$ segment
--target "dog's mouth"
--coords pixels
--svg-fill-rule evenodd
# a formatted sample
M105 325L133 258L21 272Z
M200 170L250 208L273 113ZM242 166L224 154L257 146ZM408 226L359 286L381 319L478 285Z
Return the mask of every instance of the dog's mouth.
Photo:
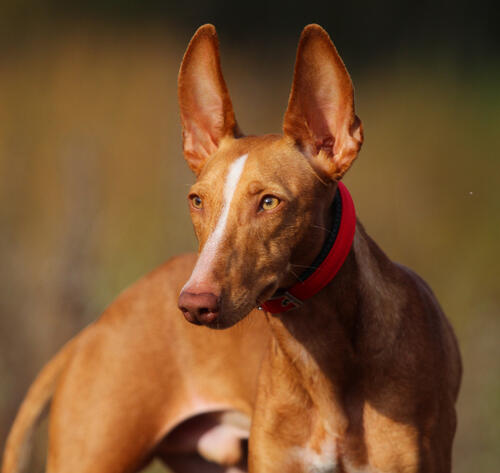
M253 310L257 308L260 309L263 303L272 297L278 288L278 282L274 280L274 282L267 284L256 299L252 302L251 298L247 303L233 304L227 300L226 304L223 297L221 301L220 311L217 317L202 322L204 323L196 323L199 325L203 325L212 329L225 329L234 325L243 319Z
M211 282L211 286L205 281L185 285L179 294L178 306L185 319L192 324L205 326L214 329L224 329L232 326L245 318L253 310L260 307L276 293L282 278L276 275L280 271L276 271L272 273L251 275L246 278L257 282L250 285L238 280L239 273L231 280Z

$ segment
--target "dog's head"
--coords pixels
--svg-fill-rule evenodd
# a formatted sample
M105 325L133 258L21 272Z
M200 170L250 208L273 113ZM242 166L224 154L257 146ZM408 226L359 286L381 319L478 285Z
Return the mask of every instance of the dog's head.
M335 195L336 183L348 169L356 157L362 143L362 126L354 111L353 87L345 67L327 33L319 25L308 25L300 37L291 94L284 120L284 135L243 136L237 124L229 94L221 70L216 32L212 25L204 25L196 32L186 51L179 74L179 97L183 130L184 156L198 179L191 189L188 197L192 220L199 243L199 258L191 276L179 296L179 307L190 322L221 328L231 326L275 293L278 288L291 286L297 277L313 260L320 250L330 226L330 206Z

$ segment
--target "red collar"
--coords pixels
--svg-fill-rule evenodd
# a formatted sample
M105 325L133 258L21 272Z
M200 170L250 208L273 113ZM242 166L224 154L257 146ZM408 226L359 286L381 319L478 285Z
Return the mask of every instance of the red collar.
M328 254L315 271L304 280L297 283L286 291L280 293L262 304L261 308L268 312L273 313L282 313L298 307L302 305L303 301L313 296L319 292L333 279L340 269L350 251L354 237L356 222L355 208L350 193L342 182L338 182L338 189L341 199L341 217L340 224L336 238Z

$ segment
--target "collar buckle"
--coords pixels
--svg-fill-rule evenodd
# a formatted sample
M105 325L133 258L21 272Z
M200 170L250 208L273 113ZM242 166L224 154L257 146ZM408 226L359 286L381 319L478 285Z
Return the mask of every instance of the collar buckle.
M272 298L271 300L279 301L283 309L290 310L296 309L303 305L303 301L293 296L290 292L286 291L279 295Z

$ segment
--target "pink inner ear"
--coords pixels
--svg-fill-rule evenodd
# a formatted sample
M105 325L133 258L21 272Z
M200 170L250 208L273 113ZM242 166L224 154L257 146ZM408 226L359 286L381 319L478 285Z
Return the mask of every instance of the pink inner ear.
M322 150L330 156L333 156L334 152L335 139L331 136L325 138L321 140L316 140L315 147L315 153L317 154Z
M207 81L201 81L197 90L193 90L193 106L190 113L196 116L196 120L192 120L186 123L186 131L189 138L189 146L192 152L209 155L213 154L217 149L220 140L224 135L224 125L223 102L212 84Z
M198 174L207 158L216 151L223 137L234 134L236 127L236 123L230 98L222 74L220 64L217 39L214 27L206 24L195 33L185 54L179 75L179 96L184 143L184 153L189 165L194 172Z
M320 50L313 57L309 57L306 66L310 71L309 79L302 89L303 97L301 101L303 112L306 117L311 135L318 153L322 148L328 155L333 156L335 144L343 133L343 129L349 121L349 114L353 113L352 102L352 86L347 88L343 74L348 74L343 67L339 69L338 64L327 57L324 57L324 52ZM347 75L348 85L350 86L350 80ZM317 55L321 56L320 61Z
M317 25L311 25L305 28L299 43L291 94L284 122L284 131L303 147L307 153L318 155L321 151L330 159L327 173L337 177L346 171L354 159L361 144L361 134L351 129L355 121L352 83L343 63L325 31Z

